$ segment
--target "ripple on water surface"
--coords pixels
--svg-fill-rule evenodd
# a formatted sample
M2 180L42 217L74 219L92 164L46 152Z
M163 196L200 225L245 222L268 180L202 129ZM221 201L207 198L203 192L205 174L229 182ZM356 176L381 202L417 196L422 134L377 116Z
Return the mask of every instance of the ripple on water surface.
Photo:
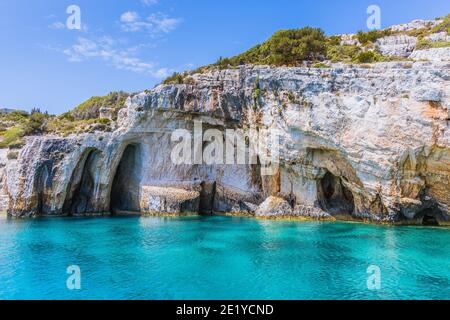
M265 221L228 217L134 218L52 219L16 220L0 219L0 298L41 299L284 299L450 299L450 229L376 226L350 223L311 223L276 221ZM81 269L81 291L71 291L66 288L66 267L77 264ZM367 289L367 269L372 264L381 268L381 289L373 292Z

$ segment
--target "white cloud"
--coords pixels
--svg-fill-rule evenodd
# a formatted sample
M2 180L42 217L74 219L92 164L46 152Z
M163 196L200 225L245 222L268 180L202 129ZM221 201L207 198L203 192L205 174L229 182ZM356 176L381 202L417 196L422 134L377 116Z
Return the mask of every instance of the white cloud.
M174 71L166 68L157 68L156 63L143 61L133 55L135 50L131 50L119 48L117 42L113 39L109 37L104 37L96 41L81 37L79 37L76 43L69 48L62 51L67 57L70 62L80 62L92 59L99 59L121 70L126 70L138 73L150 75L157 78L162 78L166 77Z
M132 11L128 11L124 13L123 13L120 18L120 21L126 23L132 23L138 20L139 19L139 15L136 12Z
M66 24L62 22L58 21L49 25L48 28L53 29L57 29L59 30L66 29ZM89 29L87 24L83 23L81 25L81 29L78 31L84 32L88 32Z
M142 3L146 6L150 6L154 5L158 3L158 0L141 0L141 4Z
M168 33L176 29L176 28L182 20L178 18L173 18L163 14L159 13L151 15L144 20L140 18L136 12L129 12L122 13L120 20L122 23L121 27L123 31L129 32L146 31L154 35L164 33Z
M152 14L147 20L152 24L157 32L169 33L175 29L181 21L181 19L175 18L171 18L164 15L158 14Z
M62 29L66 28L66 25L64 23L60 22L56 22L52 23L50 26L49 24L49 28L54 29Z

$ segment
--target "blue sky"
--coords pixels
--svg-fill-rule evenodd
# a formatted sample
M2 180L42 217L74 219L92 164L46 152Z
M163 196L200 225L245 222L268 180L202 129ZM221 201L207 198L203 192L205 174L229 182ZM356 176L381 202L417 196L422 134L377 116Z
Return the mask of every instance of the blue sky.
M175 70L180 71L215 62L218 57L235 55L266 39L277 30L285 28L298 28L306 26L320 27L328 34L352 33L361 30L366 30L367 7L373 3L381 7L383 27L419 18L430 19L450 13L450 1L444 0L381 0L304 1L300 0L135 0L73 0L69 1L61 0L0 0L0 107L30 109L36 106L55 115L67 111L93 95L104 95L111 91L120 90L135 92L151 88L165 76ZM66 10L69 5L78 5L81 10L82 30L69 30L66 26L67 15Z

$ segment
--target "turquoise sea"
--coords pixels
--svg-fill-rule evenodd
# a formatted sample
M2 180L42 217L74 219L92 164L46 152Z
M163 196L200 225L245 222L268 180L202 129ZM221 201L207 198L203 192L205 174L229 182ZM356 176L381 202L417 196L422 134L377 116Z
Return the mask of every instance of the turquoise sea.
M328 223L269 221L227 217L153 218L68 218L12 220L1 217L0 222L0 299L346 299L450 299L450 229L378 226L350 223ZM80 267L81 290L69 290L66 285L68 265ZM372 291L367 288L368 267L373 265L380 268L381 289Z

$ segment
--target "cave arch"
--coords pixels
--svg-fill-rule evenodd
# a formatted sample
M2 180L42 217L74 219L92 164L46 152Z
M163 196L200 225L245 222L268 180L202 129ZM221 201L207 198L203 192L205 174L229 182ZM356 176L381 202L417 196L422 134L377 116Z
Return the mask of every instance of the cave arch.
M417 217L419 218L419 222L424 226L439 226L439 220L442 216L442 212L439 208L435 207L432 207L421 210L419 213L418 211Z
M125 147L113 178L111 187L110 198L110 210L111 214L130 213L136 213L140 212L140 187L142 168L142 148L140 144L132 143Z
M353 195L351 191L344 185L342 178L335 176L331 172L327 172L318 182L317 188L318 192L318 201L321 208L325 211L333 215L350 215L354 212L355 208L355 204Z
M68 190L63 208L63 212L69 215L78 215L90 213L95 213L96 209L94 198L96 188L98 184L97 178L102 154L98 149L88 149L82 155L73 173L68 186Z

